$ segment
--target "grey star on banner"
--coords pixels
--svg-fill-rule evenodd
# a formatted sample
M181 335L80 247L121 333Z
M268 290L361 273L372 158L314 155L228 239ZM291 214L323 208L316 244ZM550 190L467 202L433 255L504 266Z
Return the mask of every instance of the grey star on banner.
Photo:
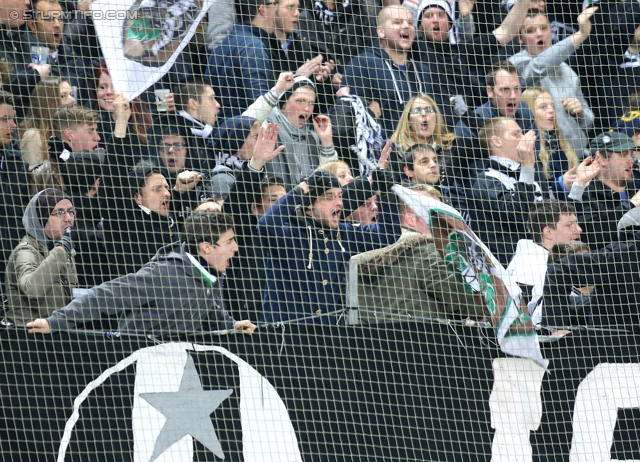
M190 435L201 443L220 459L225 459L223 450L214 428L210 415L233 393L233 389L209 391L203 389L191 355L189 356L186 363L181 383L178 392L143 393L139 395L165 416L166 421L156 441L150 462L154 461L167 449L186 435Z

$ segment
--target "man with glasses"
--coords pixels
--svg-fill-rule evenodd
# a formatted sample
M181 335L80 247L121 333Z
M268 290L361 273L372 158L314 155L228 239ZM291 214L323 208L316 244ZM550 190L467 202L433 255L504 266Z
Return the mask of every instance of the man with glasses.
M222 290L224 273L234 255L238 251L233 228L233 220L227 215L217 212L197 212L185 222L185 240L162 248L151 261L134 274L129 274L93 288L84 296L47 316L27 324L30 333L46 333L72 328L106 316L117 316L117 331L122 332L143 332L169 336L191 331L216 330L236 330L250 335L257 327L248 320L235 322L226 310Z
M74 261L75 253L70 233L75 221L75 210L69 196L61 190L48 188L35 195L26 207L23 219L23 224L26 234L10 256L6 267L8 307L7 319L17 324L23 324L36 317L48 316L56 309L66 305L71 299L73 288L77 286L77 276Z

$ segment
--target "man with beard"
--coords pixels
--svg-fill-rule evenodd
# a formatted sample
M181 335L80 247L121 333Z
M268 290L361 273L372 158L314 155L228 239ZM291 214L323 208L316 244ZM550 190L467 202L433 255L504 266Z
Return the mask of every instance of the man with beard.
M312 323L335 324L337 320L336 315L344 306L345 283L347 262L352 255L393 244L401 234L395 199L387 197L379 202L380 210L377 223L367 226L355 226L340 221L343 206L342 191L338 178L332 173L317 169L304 181L280 199L258 222L257 230L262 239L262 243L270 252L267 264L267 287L264 294L262 321L275 322L295 320ZM388 171L380 169L373 171L373 188L387 195L393 183Z

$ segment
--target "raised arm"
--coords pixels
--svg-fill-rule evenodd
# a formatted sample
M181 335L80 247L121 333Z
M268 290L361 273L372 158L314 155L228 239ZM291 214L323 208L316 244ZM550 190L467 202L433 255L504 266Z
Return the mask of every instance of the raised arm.
M530 8L535 6L538 3L531 0L517 0L500 26L492 32L498 42L502 45L506 45L518 36L520 28L521 28L525 21L526 16Z

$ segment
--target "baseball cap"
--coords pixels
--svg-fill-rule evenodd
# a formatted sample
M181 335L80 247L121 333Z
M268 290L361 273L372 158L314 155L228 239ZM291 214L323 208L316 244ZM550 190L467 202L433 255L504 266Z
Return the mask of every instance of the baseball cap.
M633 150L637 150L639 149L633 142L630 137L624 133L616 132L606 132L597 136L591 141L590 146L591 154L594 154L598 151L603 152L605 151L618 153Z
M612 130L626 134L629 137L633 137L637 131L640 131L640 111L632 111L626 113L618 120Z

